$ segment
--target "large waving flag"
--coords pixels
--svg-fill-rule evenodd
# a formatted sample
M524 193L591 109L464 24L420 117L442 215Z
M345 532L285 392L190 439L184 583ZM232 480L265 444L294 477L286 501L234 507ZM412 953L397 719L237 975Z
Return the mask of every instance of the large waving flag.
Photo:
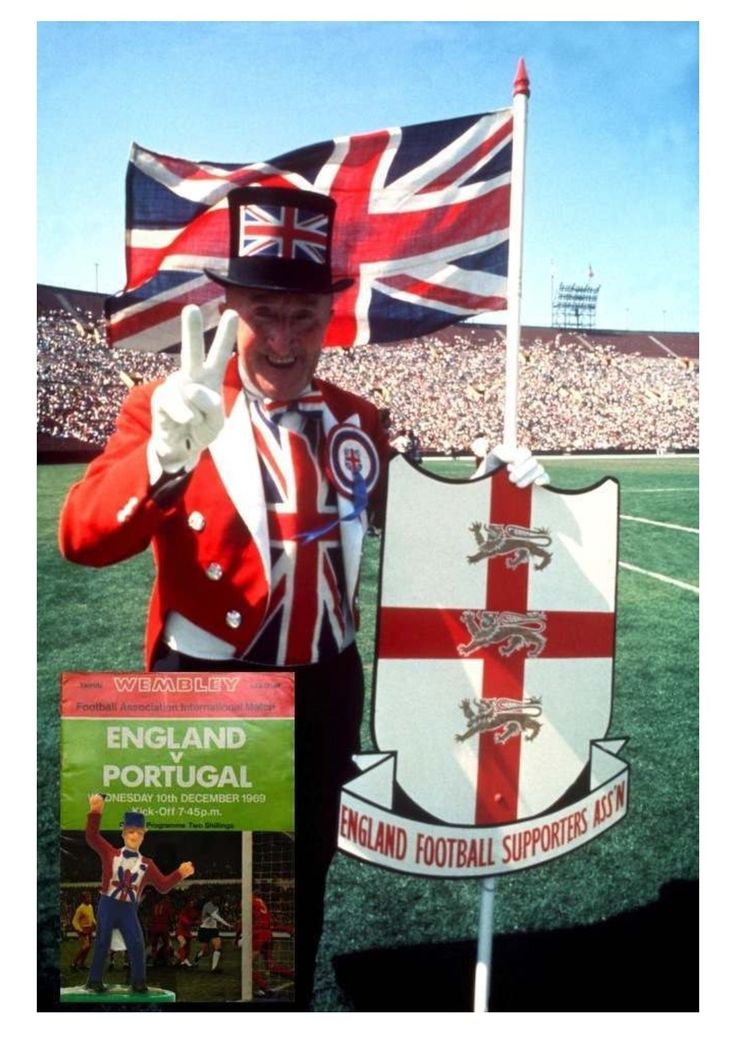
M393 341L430 332L485 311L506 309L512 139L512 109L494 112L343 137L293 151L269 161L240 165L193 162L158 154L133 144L127 173L126 288L106 303L109 343L122 347L155 352L175 347L179 339L179 313L186 302L201 305L208 330L215 327L224 290L205 276L203 269L221 262L228 254L227 194L233 187L254 184L301 188L331 195L337 202L333 249L333 278L354 278L354 286L336 296L334 317L327 332L327 347Z

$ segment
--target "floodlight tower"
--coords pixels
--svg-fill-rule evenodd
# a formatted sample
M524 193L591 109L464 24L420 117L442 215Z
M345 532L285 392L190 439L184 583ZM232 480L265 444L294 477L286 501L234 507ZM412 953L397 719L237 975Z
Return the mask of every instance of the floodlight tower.
M597 302L600 286L559 283L553 306L552 325L557 328L578 329L591 329L595 327Z

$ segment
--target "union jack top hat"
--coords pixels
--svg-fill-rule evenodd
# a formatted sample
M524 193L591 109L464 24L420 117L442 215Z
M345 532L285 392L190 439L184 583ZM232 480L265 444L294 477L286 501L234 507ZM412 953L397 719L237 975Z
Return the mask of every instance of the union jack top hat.
M276 291L327 294L338 292L352 285L353 279L332 280L331 261L332 234L336 204L331 197L317 193L295 189L250 186L231 190L228 196L229 216L229 257L225 269L205 269L205 273L216 282L225 285Z

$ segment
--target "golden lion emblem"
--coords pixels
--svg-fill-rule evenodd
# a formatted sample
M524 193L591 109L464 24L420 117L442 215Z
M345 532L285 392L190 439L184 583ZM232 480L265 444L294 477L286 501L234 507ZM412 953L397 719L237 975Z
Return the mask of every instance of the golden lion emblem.
M532 611L525 614L510 611L464 610L459 617L467 629L471 639L468 643L456 646L460 655L467 656L476 650L494 644L500 644L499 653L506 658L518 650L529 648L529 657L537 657L543 650L546 644L544 633L546 628L546 613L539 611Z
M533 564L534 570L541 570L547 567L552 558L552 554L543 548L551 546L552 538L546 528L527 528L519 525L474 522L468 529L474 534L479 550L475 553L467 556L468 563L476 563L491 557L502 555L511 555L506 562L507 568L514 569L523 564Z
M463 733L455 736L457 742L461 742L478 733L486 731L495 731L494 743L503 744L516 735L523 736L526 741L534 740L543 726L535 719L542 714L541 702L540 698L531 698L519 701L506 698L492 698L488 699L463 700L459 705L463 712L469 728Z

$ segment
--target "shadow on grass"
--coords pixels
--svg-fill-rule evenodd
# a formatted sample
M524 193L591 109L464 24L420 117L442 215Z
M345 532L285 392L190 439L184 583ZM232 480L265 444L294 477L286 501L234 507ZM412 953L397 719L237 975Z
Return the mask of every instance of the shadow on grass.
M498 1012L690 1012L698 1010L698 882L674 880L662 886L658 901L642 908L628 911L597 925L527 933L497 935L494 939L491 1008ZM475 940L389 949L377 949L333 958L338 984L354 1011L409 1012L455 1012L472 1010L476 951Z

